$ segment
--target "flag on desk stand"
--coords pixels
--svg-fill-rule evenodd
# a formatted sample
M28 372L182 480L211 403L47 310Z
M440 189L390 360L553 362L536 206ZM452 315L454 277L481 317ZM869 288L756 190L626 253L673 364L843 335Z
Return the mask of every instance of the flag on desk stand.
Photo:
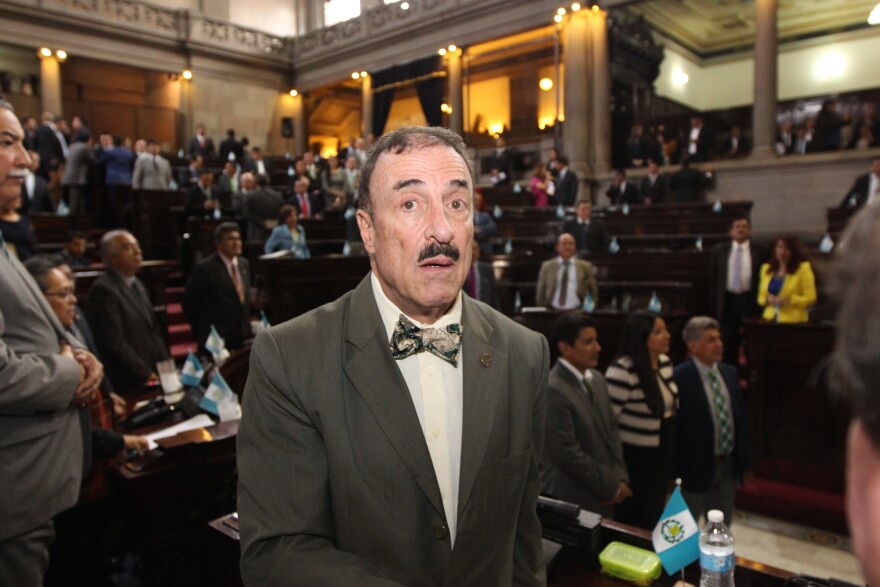
M582 310L587 313L592 313L595 309L595 303L590 293L588 291L582 305Z
M265 329L270 327L271 325L264 311L260 312L261 323L263 328Z
M194 387L199 385L205 373L205 370L198 359L192 351L190 351L182 369L180 379L183 384L190 387Z
M229 353L225 346L225 342L216 330L215 326L212 324L210 333L204 347L212 354L215 364L219 366L229 357Z
M677 485L670 498L652 534L653 547L659 557L666 572L670 575L682 569L699 558L699 529L695 520L682 496L680 488L680 480L677 480Z
M219 416L221 421L228 421L240 418L241 413L240 408L236 394L232 391L219 372L219 370L215 370L210 384L199 404L200 408L217 416Z
M650 299L647 310L656 314L660 314L662 309L662 305L656 291L654 291Z

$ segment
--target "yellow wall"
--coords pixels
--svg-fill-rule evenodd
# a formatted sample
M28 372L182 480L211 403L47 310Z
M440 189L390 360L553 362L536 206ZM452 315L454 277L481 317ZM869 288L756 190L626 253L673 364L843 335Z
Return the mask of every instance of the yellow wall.
M508 77L500 77L471 83L467 90L469 126L472 132L483 132L487 130L494 132L501 132L496 129L510 126L510 86ZM479 124L480 128L475 128L475 124ZM477 123L478 118L482 121Z
M401 127L409 125L423 126L428 125L418 98L418 96L408 96L396 97L392 103L388 119L385 126L384 133L386 133Z

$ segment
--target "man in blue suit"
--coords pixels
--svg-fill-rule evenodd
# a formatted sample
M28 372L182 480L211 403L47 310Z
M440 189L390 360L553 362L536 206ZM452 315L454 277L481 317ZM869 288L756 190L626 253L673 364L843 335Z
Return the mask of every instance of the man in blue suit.
M688 321L683 330L683 337L692 357L675 368L674 377L679 393L679 410L677 418L674 467L675 476L682 478L682 494L696 519L711 509L721 509L728 524L732 517L737 483L744 483L750 474L751 464L745 409L737 372L734 367L721 362L723 347L719 322L706 316L697 316Z

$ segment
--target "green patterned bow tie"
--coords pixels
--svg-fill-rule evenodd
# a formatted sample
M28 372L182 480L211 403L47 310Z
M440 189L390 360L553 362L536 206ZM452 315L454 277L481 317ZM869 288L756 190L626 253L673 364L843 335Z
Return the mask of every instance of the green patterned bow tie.
M445 329L433 328L419 328L401 314L391 338L390 346L394 360L401 360L415 354L426 350L457 367L462 333L462 326L457 323L449 324Z

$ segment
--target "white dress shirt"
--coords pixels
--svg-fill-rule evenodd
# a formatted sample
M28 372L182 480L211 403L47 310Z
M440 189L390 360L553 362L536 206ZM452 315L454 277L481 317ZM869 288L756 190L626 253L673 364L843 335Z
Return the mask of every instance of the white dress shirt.
M731 251L728 260L728 270L727 274L728 278L727 289L730 293L738 294L747 292L751 290L752 268L752 262L750 254L750 241L747 240L742 243L732 242ZM736 252L737 248L741 248L740 261L740 279L739 283L734 283Z
M446 361L429 352L419 352L396 362L408 388L423 431L439 486L451 542L454 546L456 534L462 441L463 399L463 369L459 352L459 367L454 367ZM389 342L401 313L418 327L444 328L451 323L461 322L461 292L457 296L451 310L430 326L420 322L405 314L386 296L376 275L371 273L371 285Z

